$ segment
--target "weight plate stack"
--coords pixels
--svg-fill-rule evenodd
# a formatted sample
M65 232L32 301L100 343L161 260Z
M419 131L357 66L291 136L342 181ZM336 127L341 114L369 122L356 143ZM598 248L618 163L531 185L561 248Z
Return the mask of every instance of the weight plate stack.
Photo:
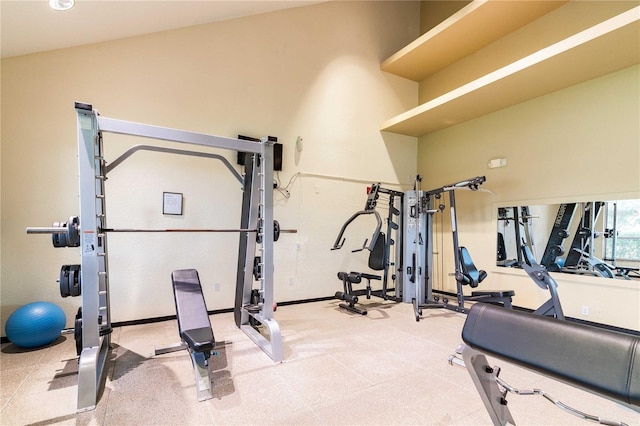
M76 216L70 216L67 222L54 222L52 227L59 228L65 228L67 233L56 233L52 234L52 240L53 246L57 248L64 247L80 247L79 222L79 218Z
M60 286L60 293L63 298L70 297L68 296L75 297L81 295L81 265L63 265L60 272L59 284Z

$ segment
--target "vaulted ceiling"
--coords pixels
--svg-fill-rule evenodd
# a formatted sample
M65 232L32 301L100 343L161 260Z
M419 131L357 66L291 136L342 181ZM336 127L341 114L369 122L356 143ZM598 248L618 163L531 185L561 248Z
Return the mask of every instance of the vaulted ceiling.
M117 39L229 19L307 5L321 2L317 0L234 0L230 1L214 0L179 0L165 1L143 0L76 0L76 6L68 11L56 11L50 8L46 0L0 0L0 53L3 58Z

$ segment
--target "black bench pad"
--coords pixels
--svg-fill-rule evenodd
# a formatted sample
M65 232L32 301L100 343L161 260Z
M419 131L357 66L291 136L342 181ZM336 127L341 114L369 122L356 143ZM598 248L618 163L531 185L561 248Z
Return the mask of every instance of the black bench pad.
M377 275L370 274L366 273L360 273L361 277L370 280L381 280L382 278L381 276Z
M197 352L203 352L210 351L215 346L215 341L209 318L208 313L199 278L198 273L195 269L187 269L183 270L177 270L172 272L172 279L178 324L179 332L180 336L190 348Z
M463 341L470 347L479 351L505 360L583 389L636 407L640 407L640 336L636 336L523 312L510 310L488 304L475 304L468 314L462 333Z
M187 345L197 352L209 352L213 350L215 345L215 341L212 330L209 326L201 328L186 330L182 332L181 336Z

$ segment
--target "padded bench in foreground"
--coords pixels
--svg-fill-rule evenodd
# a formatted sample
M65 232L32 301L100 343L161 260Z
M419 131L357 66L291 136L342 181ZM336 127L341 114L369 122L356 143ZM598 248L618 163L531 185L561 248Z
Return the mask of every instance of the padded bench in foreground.
M498 358L619 403L640 412L640 336L633 335L508 309L478 302L471 308L462 331L462 338L465 344L459 351L494 425L515 424L507 406L505 396L508 389L498 377L499 368L490 367L485 355ZM602 421L598 418L568 408L560 403L560 407L589 420ZM542 395L555 402L540 390L526 392Z

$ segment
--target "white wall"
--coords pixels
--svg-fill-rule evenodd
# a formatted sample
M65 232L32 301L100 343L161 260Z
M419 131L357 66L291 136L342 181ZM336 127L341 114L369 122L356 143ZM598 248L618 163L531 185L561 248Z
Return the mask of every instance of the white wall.
M20 305L38 300L55 302L65 310L69 327L81 300L60 298L56 281L61 265L79 263L79 249L53 249L48 236L26 235L26 226L45 226L78 213L74 100L92 103L103 116L230 137L239 133L260 137L274 134L284 145L284 169L279 175L283 186L299 171L289 188L290 199L276 193L275 217L284 228L298 228L298 234L283 234L275 247L276 300L283 301L329 296L341 287L334 273L363 263L348 250L329 251L344 220L364 206L366 185L349 179L403 183L416 173L416 138L379 134L379 123L417 104L417 84L380 72L378 63L419 35L419 2L372 2L333 2L138 37L2 60L2 213L2 269L1 273L2 323ZM106 188L109 227L181 227L234 228L239 226L240 186L222 166L210 160L178 157L155 153L138 153L110 174ZM233 307L238 236L231 234L111 234L109 238L112 321L123 321L175 314L170 287L170 271L180 268L198 268L210 310ZM184 193L184 216L162 216L162 191ZM105 152L109 162L132 144L151 142L105 134ZM294 150L297 136L303 137L303 152ZM235 163L235 152L221 152ZM308 174L335 176L339 179L313 177ZM348 241L361 245L359 234Z
M486 175L487 180L483 187L494 192L458 192L457 205L461 245L468 247L476 265L490 273L482 288L511 289L516 290L515 305L536 309L549 295L541 290L521 271L513 271L495 267L497 207L640 197L640 65L631 67L420 138L418 152L420 173L425 177L422 188L434 188L477 175ZM637 281L612 280L553 274L559 285L559 294L566 315L636 330L640 329L640 287ZM447 215L444 215L444 234L433 238L444 238L443 258L436 256L436 263L443 262L437 286L448 291L455 289L455 280L448 274L454 270ZM509 164L505 168L488 169L487 162L494 158L506 158ZM581 315L582 306L590 306L590 316Z

